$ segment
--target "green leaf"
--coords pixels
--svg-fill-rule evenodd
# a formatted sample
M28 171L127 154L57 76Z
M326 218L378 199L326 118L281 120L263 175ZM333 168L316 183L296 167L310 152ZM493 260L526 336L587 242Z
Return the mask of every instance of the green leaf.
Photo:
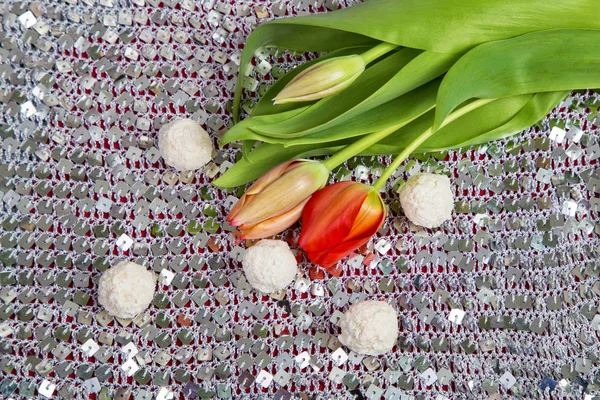
M343 92L344 96L340 98L340 94L329 97L318 102L317 106L323 104L330 106L325 109L327 113L336 113L335 109L343 108L351 102L359 102L366 94L375 90L388 78L392 76L398 67L405 64L419 52L408 49L402 49L379 62L369 66L353 85ZM290 133L274 133L266 135L247 128L254 126L278 126L280 121L286 122L308 110L311 106L298 107L275 114L253 116L244 120L231 128L221 139L221 146L234 141L243 140L247 141L258 140L274 143L282 142L279 140L268 139L270 137L277 139L287 139L301 135ZM276 90L270 90L268 94L271 100L276 94ZM254 109L259 108L259 115L266 106L260 104ZM284 86L286 82L278 82L274 84L279 87ZM247 151L250 146L245 145L243 154L247 155ZM269 101L266 94L260 102ZM286 77L287 82L293 77ZM281 105L273 107L283 107L287 105ZM341 52L333 52L339 55Z
M600 87L600 30L574 29L576 30L551 30L527 34L515 38L483 44L468 52L450 68L441 85L438 93L437 106L434 129L440 126L443 120L460 104L472 98L495 98L530 93L560 91Z
M349 104L345 102L346 91L337 96L322 100L313 105L305 112L287 120L270 126L266 125L257 126L252 128L267 135L271 132L280 132L295 133L299 136L311 135L317 132L324 132L362 114L367 116L367 111L372 112L374 108L401 96L430 81L446 72L454 62L460 58L460 54L446 54L430 52L423 52L411 60L390 79L377 90L354 104Z
M288 147L302 144L325 143L346 139L385 129L402 124L406 124L435 107L437 90L441 81L438 79L422 86L406 94L359 115L333 127L311 134L297 138L281 139L263 138L264 141L271 143L281 143Z
M412 49L401 49L382 60L369 66L352 85L339 93L322 99L312 106L304 113L288 120L284 120L276 124L256 124L252 126L253 130L265 136L280 138L304 136L309 128L326 123L341 114L350 110L377 91L396 75L399 70L420 54L420 51Z
M222 146L235 141L244 140L261 140L264 138L253 131L249 129L251 125L258 122L273 123L286 119L303 112L309 107L307 106L275 114L260 115L255 117L248 118L238 123L231 128L221 137L220 144Z
M437 151L460 147L461 144L506 124L534 97L530 94L498 99L471 111L465 115L446 125L436 132L419 147L419 151ZM435 109L400 129L378 143L381 146L390 146L395 150L404 148L426 130L432 126L435 116ZM386 154L393 150L386 150Z
M274 97L297 75L304 70L320 61L340 56L344 56L356 54L361 54L371 47L359 46L357 47L351 47L333 51L329 53L324 54L317 58L297 66L288 72L274 83L260 99L252 111L251 116L255 116L278 113L310 105L310 103L301 103L273 104Z
M526 129L542 119L555 106L564 98L567 92L554 92L552 93L528 94L499 99L474 110L443 127L418 148L417 152L434 152L473 145L503 138ZM333 154L356 139L351 138L329 143L326 148L321 144L308 144L286 147L281 144L262 143L250 153L248 159L242 159L212 183L222 187L235 187L254 180L279 163L295 158L312 157ZM365 155L397 154L419 135L431 126L434 120L435 112L433 109L361 153Z
M472 111L443 127L418 148L418 152L434 152L486 143L504 138L522 131L542 120L569 92L548 92L550 93L528 94L501 98ZM366 150L363 154L396 154L433 123L435 111L431 111L419 118L409 125L395 132L375 145Z
M274 20L259 26L248 38L241 58L240 69L243 73L257 49L264 46L282 47L302 51L328 51L343 47L370 44L369 38L387 42L406 47L444 53L464 52L481 43L509 38L536 31L551 29L600 28L600 8L595 0L436 0L372 0L337 11L314 15ZM238 77L234 102L234 112L237 121L243 78L242 72ZM348 36L340 35L341 30L347 32ZM298 27L307 28L303 31Z
M484 1L474 0L372 0L333 12L271 21L269 24L278 25L296 24L300 25L335 29L351 32L401 46L439 52L447 52L464 51L480 43L508 38L535 31L564 28L600 28L600 14L597 1L587 0L488 0Z
M363 114L357 116L331 128L313 134L300 137L296 135L281 135L281 137L269 137L253 131L252 121L262 122L267 120L272 121L276 118L281 121L285 119L284 113L269 116L256 117L245 120L235 126L223 136L221 144L225 144L234 140L259 140L263 142L275 144L283 144L287 147L305 144L327 143L364 135L376 131L389 128L398 125L406 124L435 107L436 94L441 80L438 79L429 83ZM300 115L307 111L294 110L285 113L287 115Z
M511 120L495 129L472 138L458 145L454 145L453 148L464 147L479 144L501 139L522 131L534 125L540 121L568 95L570 91L564 91L560 92L554 92L536 93L533 97Z
M258 142L258 140L249 139L251 140L246 140L242 141L242 155L244 158L248 157L249 152L250 152Z

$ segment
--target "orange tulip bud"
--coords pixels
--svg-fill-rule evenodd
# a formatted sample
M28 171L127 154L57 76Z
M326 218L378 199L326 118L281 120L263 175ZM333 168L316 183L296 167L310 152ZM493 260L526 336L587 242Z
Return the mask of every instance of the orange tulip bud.
M281 164L275 167L258 179L244 194L229 213L227 220L231 225L239 228L241 232L240 239L256 239L268 237L280 232L294 224L300 217L304 207L313 193L325 186L329 176L329 171L320 162L308 160L292 160Z

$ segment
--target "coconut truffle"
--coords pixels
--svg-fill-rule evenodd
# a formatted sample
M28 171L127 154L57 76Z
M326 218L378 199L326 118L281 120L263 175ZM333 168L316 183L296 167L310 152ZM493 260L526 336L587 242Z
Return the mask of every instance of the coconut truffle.
M151 302L154 296L156 279L153 272L138 264L131 262L123 261L105 271L99 280L98 295L99 304L103 306L110 315L120 318L129 319L134 317L145 310Z
M298 271L296 259L285 241L277 240L263 239L251 247L246 250L243 260L243 268L248 282L257 290L264 293L271 293L285 288L292 282Z
M339 323L341 330L339 337L340 342L356 353L366 355L378 355L386 353L392 349L398 336L398 317L396 311L386 302L370 300L357 303L349 307L348 311L340 318Z
M175 168L180 171L190 171L198 169L202 167L210 161L213 149L211 140L207 132L195 121L191 119L180 119L169 122L160 128L158 135L158 146L165 163Z
M401 205L407 218L414 224L428 228L436 228L451 217L454 206L454 200L449 177L442 175L427 173L422 173L412 177L401 187L399 195Z

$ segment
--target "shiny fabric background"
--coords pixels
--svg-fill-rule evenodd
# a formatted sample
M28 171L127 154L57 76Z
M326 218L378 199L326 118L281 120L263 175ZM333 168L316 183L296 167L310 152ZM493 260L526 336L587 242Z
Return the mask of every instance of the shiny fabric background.
M175 117L191 117L202 123L218 145L218 136L232 124L229 107L243 41L256 25L274 17L329 11L352 3L334 0L255 1L119 0L5 1L0 7L3 28L0 34L0 390L3 398L192 399L196 398L271 399L406 399L593 398L599 388L600 190L598 111L600 100L592 92L575 93L538 126L510 139L485 146L412 159L399 170L383 197L391 210L382 230L359 255L341 264L341 277L323 276L303 258L300 277L284 292L262 297L250 289L240 269L244 246L236 246L224 218L241 191L216 190L209 182L235 162L235 146L216 151L213 162L195 173L179 173L165 166L154 143L159 127ZM386 299L400 312L400 337L393 353L378 357L362 357L339 345L337 321L349 304L364 299ZM121 259L139 262L155 270L160 280L152 307L133 321L114 320L96 304L96 285L101 272ZM450 174L456 193L456 216L439 230L423 230L410 225L401 213L395 190L402 181L421 170ZM247 111L275 77L312 56L267 51L258 54L246 84L244 107ZM331 178L372 182L389 158L352 159ZM297 227L281 235L293 245L299 233Z

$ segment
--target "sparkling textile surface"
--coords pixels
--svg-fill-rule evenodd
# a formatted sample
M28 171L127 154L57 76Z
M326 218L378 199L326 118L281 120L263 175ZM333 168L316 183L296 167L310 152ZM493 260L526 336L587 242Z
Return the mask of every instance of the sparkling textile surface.
M331 10L351 3L319 0L270 1L78 0L29 2L9 0L1 5L2 25L0 53L0 202L1 206L0 295L0 397L133 399L212 398L355 398L384 399L525 398L593 398L600 384L599 365L600 227L600 151L597 114L600 98L589 92L575 93L538 126L514 139L448 153L446 159L427 157L406 162L384 195L391 211L382 230L359 255L342 263L342 276L320 278L305 260L300 264L301 276L284 292L262 297L250 288L239 268L244 246L236 246L224 218L239 193L219 190L207 183L235 161L235 148L218 151L206 169L186 175L165 167L153 142L161 125L177 116L195 118L208 130L215 142L231 121L228 107L242 44L255 25L272 17ZM378 357L362 357L339 345L336 321L348 305L363 299L388 300L401 314L400 338L392 353ZM116 320L106 315L96 302L96 285L101 272L121 259L137 261L156 271L160 280L152 307L132 321ZM456 190L456 217L438 230L422 230L408 224L400 212L395 191L402 180L419 171L449 172ZM308 57L261 53L246 85L246 109L283 70ZM352 159L334 177L372 182L388 159ZM292 242L297 228L283 236Z

